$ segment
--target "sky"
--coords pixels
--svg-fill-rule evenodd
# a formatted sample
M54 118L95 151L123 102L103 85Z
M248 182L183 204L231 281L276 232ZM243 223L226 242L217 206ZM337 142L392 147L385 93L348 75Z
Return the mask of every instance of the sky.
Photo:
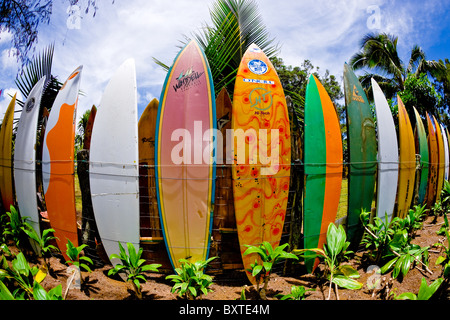
M99 106L104 89L117 68L128 58L135 58L138 93L138 116L142 113L147 104L154 98L158 98L167 73L152 60L153 56L170 66L178 51L179 42L206 24L211 24L210 11L215 0L114 0L97 1L98 9L94 18L92 8L86 15L84 11L87 1L80 1L81 17L75 24L70 18L68 0L54 0L52 15L49 25L41 25L38 31L38 41L35 52L39 53L51 43L55 46L52 72L62 83L79 65L83 65L81 88L85 95L79 97L78 118L93 105ZM450 1L345 0L256 0L262 18L271 37L275 38L280 47L279 55L286 65L300 66L306 58L324 74L327 69L342 83L343 64L359 50L362 37L369 32L386 32L398 36L398 47L401 58L407 64L411 48L416 44L422 47L429 61L450 58L450 37L447 32L450 28ZM0 33L0 87L3 91L0 101L0 122L11 99L8 95L17 91L14 81L19 65L10 52L11 36L6 33ZM18 98L23 99L19 93Z

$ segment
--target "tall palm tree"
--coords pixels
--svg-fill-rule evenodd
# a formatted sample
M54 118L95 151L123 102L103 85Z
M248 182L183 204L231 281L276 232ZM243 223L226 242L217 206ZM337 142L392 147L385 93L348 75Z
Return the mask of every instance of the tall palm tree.
M360 51L352 56L349 63L356 70L367 68L375 73L366 72L360 79L368 97L372 100L370 79L373 77L379 84L388 98L394 98L397 92L404 90L404 84L408 74L413 74L417 77L422 73L427 73L433 76L441 70L441 66L438 62L426 60L426 56L423 50L418 45L414 45L411 50L410 57L406 66L399 56L397 47L398 37L390 34L382 33L369 33L362 38Z
M265 53L269 58L274 56L278 52L279 48L274 39L271 39L262 20L258 7L257 2L253 0L216 0L210 11L212 25L205 24L196 32L192 32L192 37L197 41L204 51L210 66L216 92L217 93L225 86L231 94L233 91L235 78L243 55L249 46L253 43L257 44ZM155 62L167 70L169 66L154 58ZM185 35L185 40L181 41L185 45L191 38Z

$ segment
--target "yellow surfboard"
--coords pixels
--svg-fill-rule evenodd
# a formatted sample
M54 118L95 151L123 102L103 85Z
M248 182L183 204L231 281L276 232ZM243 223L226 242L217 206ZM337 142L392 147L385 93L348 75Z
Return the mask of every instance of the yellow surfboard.
M441 191L443 187L445 171L445 153L444 142L440 126L435 117L433 115L434 124L435 124L437 140L438 148L438 176L437 185L436 198L436 202L440 200Z
M413 131L409 117L401 98L397 95L398 103L399 133L399 178L397 196L397 216L401 218L405 217L410 207L414 190L415 172L416 163L415 158L415 143Z
M15 93L5 113L1 127L0 134L0 189L4 211L6 212L10 212L10 206L14 204L14 198L12 174L12 132L14 113L16 99L16 95Z
M163 241L163 237L161 229L156 193L155 176L155 132L159 101L155 98L147 105L140 118L138 124L138 133L139 139L138 143L139 151L139 174L140 210L140 226L141 232L140 236L151 240Z
M244 265L249 279L252 283L257 282L249 271L252 264L258 259L257 254L243 255L249 245L258 246L267 240L275 249L279 244L284 224L289 190L291 154L290 126L285 97L280 80L275 69L270 61L260 48L252 44L245 53L241 61L236 78L233 100L232 117L232 127L234 135L234 164L232 168L234 204L239 242Z

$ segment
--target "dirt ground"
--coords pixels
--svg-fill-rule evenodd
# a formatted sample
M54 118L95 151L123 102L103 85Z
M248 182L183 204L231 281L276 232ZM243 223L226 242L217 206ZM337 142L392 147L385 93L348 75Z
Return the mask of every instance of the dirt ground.
M375 276L365 258L364 251L358 251L349 263L357 269L360 275L359 281L364 284L363 289L357 290L338 289L339 300L386 300L386 290L394 291L397 295L404 292L412 292L417 294L422 277L426 278L428 284L441 276L441 266L435 266L435 262L440 253L440 249L432 246L444 238L436 233L443 221L443 217L439 217L436 223L432 223L433 217L428 217L424 223L424 227L417 234L413 241L421 246L430 246L430 257L429 268L433 274L417 268L411 269L403 280L392 280L390 274L380 275L383 280L382 288L375 296L369 291L367 286L368 280ZM119 276L109 277L107 273L111 266L107 264L101 267L93 267L91 273L83 272L82 275L84 282L81 289L69 289L66 300L137 300L130 284L123 281ZM288 268L290 272L282 273L287 268L277 268L282 271L272 275L269 283L267 295L269 300L276 300L278 294L289 294L292 285L302 285L315 291L308 291L306 300L326 300L329 288L326 282L318 277L324 265L320 265L315 275L307 274L302 270L302 262ZM240 299L243 290L247 300L255 300L259 298L254 287L249 284L243 270L235 270L213 275L212 291L201 299L206 300L235 300ZM180 300L178 296L171 293L172 283L164 278L168 274L152 273L147 273L147 282L142 284L143 300ZM61 257L55 256L50 259L50 272L41 284L48 290L60 284L62 285L63 293L66 291L68 278L67 265L62 262ZM432 298L439 300L449 300L450 294L449 288L444 287ZM336 291L332 289L330 300L337 300ZM39 261L30 261L31 264L39 264ZM388 282L392 285L384 285Z

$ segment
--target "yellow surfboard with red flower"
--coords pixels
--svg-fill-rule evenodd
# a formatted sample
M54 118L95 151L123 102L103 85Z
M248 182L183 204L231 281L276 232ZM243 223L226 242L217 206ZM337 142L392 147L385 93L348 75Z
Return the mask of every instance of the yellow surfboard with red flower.
M259 261L257 254L244 255L248 245L258 246L267 240L274 248L278 246L280 242L285 219L289 188L291 152L289 117L284 93L277 72L268 58L258 46L252 44L244 54L237 74L233 98L232 117L233 147L233 189L235 212L239 242L244 266L250 281L256 283L255 278L251 274L250 269L255 260Z

